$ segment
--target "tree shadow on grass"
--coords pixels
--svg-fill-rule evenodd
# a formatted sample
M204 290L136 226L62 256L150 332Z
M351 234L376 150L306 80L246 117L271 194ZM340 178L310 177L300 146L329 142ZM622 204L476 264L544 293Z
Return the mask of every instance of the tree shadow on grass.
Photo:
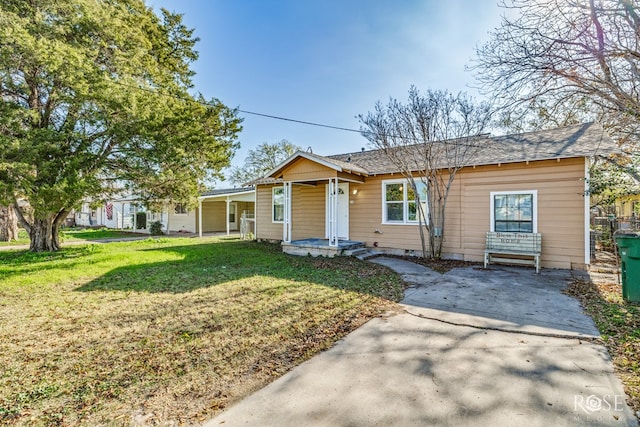
M103 291L118 291L183 293L252 277L267 277L271 280L289 280L312 283L337 288L386 297L397 301L401 296L402 292L400 279L384 267L372 265L352 258L336 258L332 259L303 257L299 257L283 254L279 245L253 242L235 241L144 249L142 252L164 254L178 254L180 258L165 261L144 263L116 268L84 285L75 289L82 292Z
M56 252L31 252L27 249L21 250L4 251L0 252L0 263L8 265L18 266L27 265L44 262L57 261L66 259L77 258L94 253L95 249L87 245L78 245L73 247L64 248Z
M72 247L64 248L56 252L45 252L35 253L28 250L0 251L0 277L5 278L28 274L36 274L45 270L61 269L60 261L64 263L64 267L68 269L75 268L86 262L86 258L95 253L95 247L92 245L78 245ZM50 263L50 265L42 265L45 263Z

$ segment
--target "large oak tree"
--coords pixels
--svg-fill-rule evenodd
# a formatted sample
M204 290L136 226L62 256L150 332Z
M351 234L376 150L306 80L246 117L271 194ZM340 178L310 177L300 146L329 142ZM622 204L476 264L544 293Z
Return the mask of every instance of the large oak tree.
M58 229L72 208L88 197L95 200L123 187L149 201L170 199L183 202L193 197L205 179L227 165L237 146L236 137L241 128L235 111L214 100L207 101L188 92L192 85L190 64L197 59L194 32L183 25L181 16L162 10L159 17L141 0L1 0L0 5L0 203L14 206L22 226L30 233L32 251L59 250ZM28 201L28 209L18 206L19 198Z

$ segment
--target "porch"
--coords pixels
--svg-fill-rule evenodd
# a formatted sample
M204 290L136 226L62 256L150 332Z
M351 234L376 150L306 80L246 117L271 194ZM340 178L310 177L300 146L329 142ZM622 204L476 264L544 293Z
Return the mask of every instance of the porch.
M283 252L293 255L306 256L310 255L315 257L320 256L329 257L331 258L337 255L343 255L348 251L352 251L366 247L365 246L364 242L349 240L338 240L337 243L331 244L329 239L317 238L307 238L288 242L284 241L282 243Z

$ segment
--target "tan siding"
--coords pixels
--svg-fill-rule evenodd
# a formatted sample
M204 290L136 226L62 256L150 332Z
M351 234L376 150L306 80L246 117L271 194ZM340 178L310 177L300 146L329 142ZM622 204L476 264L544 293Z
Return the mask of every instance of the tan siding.
M324 238L326 230L325 221L325 216L326 204L325 200L326 188L322 182L318 182L316 187L312 187L308 186L292 185L292 202L291 206L292 212L292 240L307 238Z
M239 219L241 217L243 212L246 211L250 213L254 213L254 203L252 202L237 202L237 209Z
M282 176L285 181L311 181L319 179L326 179L337 176L337 171L304 158L300 158L282 171Z
M538 190L538 230L542 235L542 250L541 263L543 267L562 268L580 267L584 265L584 178L584 159L568 159L559 161L545 161L496 166L469 168L462 171L459 177L464 189L464 255L467 260L481 261L483 256L485 234L490 228L490 193L494 191L515 191Z
M202 209L203 213L202 218L202 226L203 232L215 232L226 231L226 224L225 220L226 210L226 201L205 202L202 203Z
M419 231L417 225L382 224L382 179L397 179L400 175L369 177L364 184L350 183L351 196L350 213L350 236L351 240L363 241L369 246L376 246L382 248L396 248L410 250L420 250ZM377 234L376 230L382 232ZM357 193L353 194L354 189Z
M516 191L537 190L538 231L543 237L541 262L543 267L562 268L584 268L584 159L564 159L560 161L538 161L526 163L473 167L465 168L459 172L449 194L446 211L444 256L458 256L468 260L482 261L486 232L490 230L490 193L496 191ZM369 177L362 183L350 183L350 239L365 242L367 246L418 251L421 247L418 226L382 224L382 180L402 178L399 174ZM292 238L323 237L325 232L325 187L321 182L315 187L293 186L292 215ZM259 186L258 191L258 238L282 239L282 224L272 224L271 219L271 186ZM323 167L304 160L290 167L296 174Z
M256 218L257 226L256 235L257 239L281 240L283 235L283 227L282 223L272 223L272 190L273 186L260 186L257 186L256 193L256 197L257 201L256 205Z

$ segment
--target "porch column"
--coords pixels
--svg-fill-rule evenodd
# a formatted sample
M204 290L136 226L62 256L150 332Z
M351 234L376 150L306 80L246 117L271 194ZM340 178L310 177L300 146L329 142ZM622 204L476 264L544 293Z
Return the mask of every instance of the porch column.
M167 211L166 228L167 229L166 234L169 235L170 235L170 215L171 217L170 211L172 207L172 205L171 204L167 204L166 207Z
M199 199L198 202L198 234L201 239L202 236L202 199Z
M137 204L134 205L133 218L133 232L137 232Z
M329 207L328 211L329 219L328 218L329 226L329 246L336 247L338 246L337 223L338 217L337 213L338 195L338 178L329 178Z
M230 205L230 200L228 195L226 198L225 208L226 216L226 231L227 237L230 233L230 225L229 221Z
M125 204L123 201L121 204L121 215L120 229L123 230L124 230L124 218L125 208ZM118 228L117 225L118 225L117 220L117 216L116 219L116 228Z
M284 182L283 185L284 208L283 227L283 242L287 243L291 242L291 188L291 182Z

